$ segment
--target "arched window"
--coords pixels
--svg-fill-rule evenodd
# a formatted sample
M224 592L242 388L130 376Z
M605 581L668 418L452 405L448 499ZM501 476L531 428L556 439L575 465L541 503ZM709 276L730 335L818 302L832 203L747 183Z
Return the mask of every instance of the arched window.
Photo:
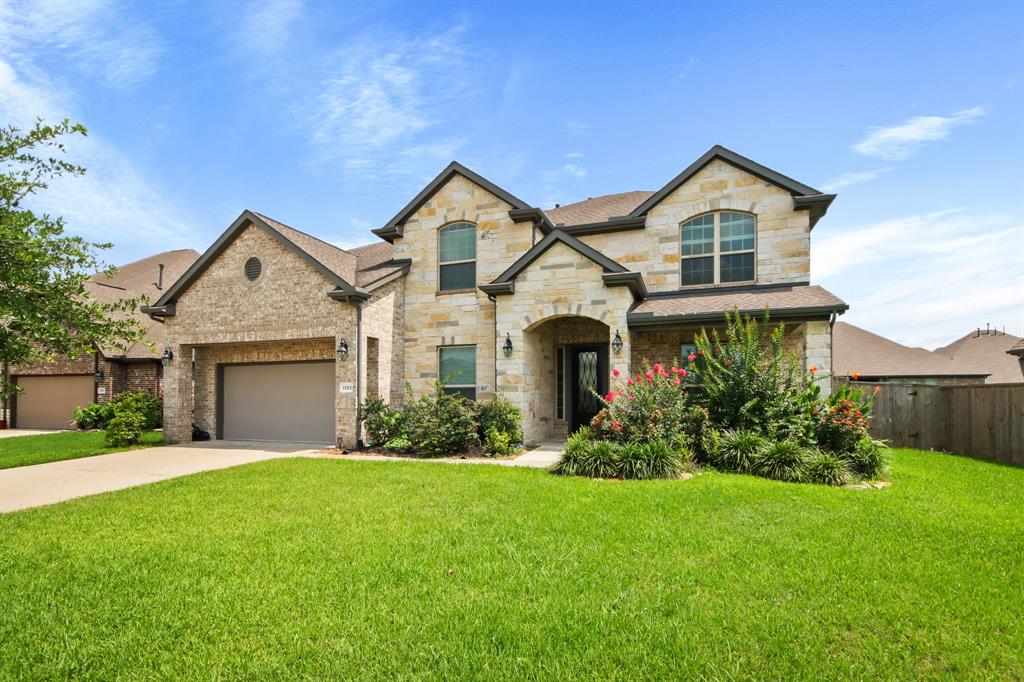
M461 222L444 226L439 232L439 291L470 289L475 288L476 270L475 266L476 252L476 226L471 223Z
M753 215L735 212L716 212L702 215L683 223L681 227L681 285L686 286L753 282L755 278L755 254L756 222Z

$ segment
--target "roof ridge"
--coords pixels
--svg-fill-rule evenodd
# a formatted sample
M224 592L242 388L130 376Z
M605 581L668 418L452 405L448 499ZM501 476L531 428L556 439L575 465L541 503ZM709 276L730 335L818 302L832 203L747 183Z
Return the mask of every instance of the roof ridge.
M251 212L265 220L269 220L281 226L317 241L321 243L355 257L355 255L348 250L338 246L306 232L285 223L277 219L255 211Z

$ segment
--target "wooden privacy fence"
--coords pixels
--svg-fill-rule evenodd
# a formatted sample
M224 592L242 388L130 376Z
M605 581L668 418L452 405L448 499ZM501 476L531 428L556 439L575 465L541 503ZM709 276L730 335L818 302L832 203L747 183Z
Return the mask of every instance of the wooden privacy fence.
M887 440L891 446L945 451L1024 466L1024 384L956 385L926 385L864 382L855 382L853 386L871 393L877 385L880 390L875 396L870 429L873 437Z

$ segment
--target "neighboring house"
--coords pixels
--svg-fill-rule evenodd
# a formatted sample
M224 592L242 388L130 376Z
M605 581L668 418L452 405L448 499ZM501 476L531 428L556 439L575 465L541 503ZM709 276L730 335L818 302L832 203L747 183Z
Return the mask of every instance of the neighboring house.
M59 357L50 362L15 364L9 367L9 378L20 387L11 404L11 426L19 428L50 429L67 428L74 417L74 408L94 402L105 402L118 393L142 389L158 396L162 391L162 369L160 353L164 345L163 325L138 311L135 315L147 330L147 340L158 349L153 351L146 342L137 342L126 349L104 348L75 358ZM119 267L113 276L95 275L85 286L98 301L109 302L146 295L153 301L161 296L165 286L176 281L200 255L192 250L177 250L162 253Z
M845 322L838 322L833 329L833 373L837 378L865 381L880 382L932 384L978 384L985 383L988 372L952 359L945 355L922 348L908 347Z
M558 437L588 420L601 407L592 390L606 392L613 369L625 374L649 362L669 363L687 353L701 327L722 325L726 309L787 321L786 347L827 373L831 356L831 323L848 305L820 287L810 285L810 232L834 198L716 145L656 192L632 192L591 199L543 212L454 161L375 234L384 242L345 251L255 212L245 210L188 271L145 311L165 322L168 356L165 380L165 432L169 441L188 441L193 423L221 438L334 442L351 449L359 440L358 399L373 396L401 405L406 384L416 396L431 390L436 380L447 379L448 389L481 400L502 393L522 408L526 441Z
M984 329L979 328L942 348L937 348L934 352L950 358L955 362L976 371L988 373L985 384L1020 383L1024 382L1024 375L1019 358L1013 355L1013 348L1023 342L1021 338L993 329Z
M1014 357L1021 375L1024 376L1024 339L1020 339L1011 347L1005 352Z

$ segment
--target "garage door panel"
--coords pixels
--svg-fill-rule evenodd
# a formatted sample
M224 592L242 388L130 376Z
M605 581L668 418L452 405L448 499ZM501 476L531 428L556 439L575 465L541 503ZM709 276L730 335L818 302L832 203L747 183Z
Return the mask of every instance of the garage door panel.
M94 398L95 382L93 375L84 376L25 376L17 378L17 383L21 390L17 397L15 420L17 428L34 429L67 429L74 418L75 408L93 403Z
M333 443L335 439L335 406L334 397L335 375L334 362L296 362L240 365L223 365L222 370L222 438L232 440L256 440L319 443Z

